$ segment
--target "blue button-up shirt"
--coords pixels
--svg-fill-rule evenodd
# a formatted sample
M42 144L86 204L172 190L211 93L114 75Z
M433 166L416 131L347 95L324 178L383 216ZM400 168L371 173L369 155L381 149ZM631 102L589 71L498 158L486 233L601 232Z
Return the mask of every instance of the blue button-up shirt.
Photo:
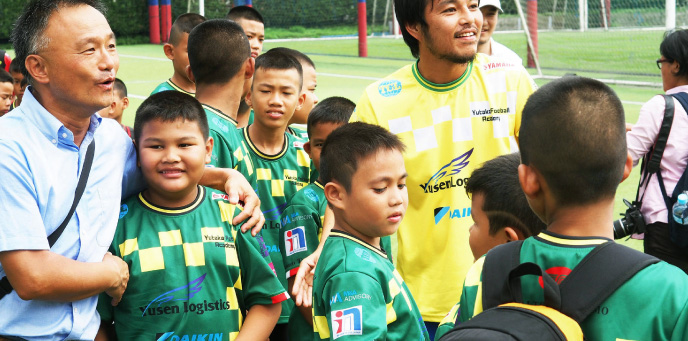
M23 250L49 250L47 238L63 221L71 207L88 145L95 139L96 145L94 160L85 191L70 222L51 250L66 257L83 262L100 262L111 243L118 220L119 204L122 198L140 189L141 176L136 166L135 149L130 139L116 121L93 114L86 136L79 148L74 142L74 135L36 100L31 91L26 90L21 106L0 118L0 251ZM0 300L0 335L19 336L29 340L85 340L94 338L100 322L96 309L97 296L69 303L37 300L24 301L13 292ZM0 264L0 276L6 275Z

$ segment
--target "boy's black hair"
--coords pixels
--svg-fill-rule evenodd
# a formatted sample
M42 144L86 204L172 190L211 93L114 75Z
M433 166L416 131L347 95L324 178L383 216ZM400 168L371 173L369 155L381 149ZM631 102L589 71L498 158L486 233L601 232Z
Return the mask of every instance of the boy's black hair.
M226 83L240 71L245 62L251 55L249 42L242 28L235 22L225 19L213 19L202 23L193 29L189 36L188 45L188 54L191 70L197 84L219 84Z
M349 120L355 108L355 103L348 99L343 97L333 96L319 102L310 113L307 119L307 133L310 138L312 129L317 125L323 123L337 123L346 124Z
M664 36L664 38L660 45L660 54L665 58L671 62L676 61L679 63L679 69L675 76L688 76L688 30L684 29L679 29L677 30L667 31Z
M480 167L473 171L465 188L467 194L481 194L484 199L482 209L488 218L490 235L493 235L503 228L508 227L517 228L526 238L538 234L547 227L531 209L525 196L520 186L518 175L518 167L521 162L519 152L500 156L486 162Z
M91 6L105 15L105 8L99 0L32 0L25 5L15 24L11 34L11 39L15 52L16 58L24 62L30 54L36 54L47 46L49 42L43 34L48 24L49 19L54 12L63 7L70 7L82 5ZM32 80L30 75L23 62L19 64L21 72L30 84Z
M163 122L173 122L180 119L186 121L197 123L205 140L207 140L209 135L209 130L207 118L204 110L202 106L194 97L178 91L164 91L152 95L145 100L139 107L136 112L134 127L134 140L139 141L144 126L149 122L155 120L160 120Z
M395 0L394 2L396 15L404 41L410 49L412 54L415 58L419 58L419 41L410 34L406 29L406 25L420 24L422 29L427 29L428 27L424 17L425 9L427 5L433 6L433 0Z
M270 49L270 51L275 51L285 53L290 55L299 61L302 65L307 64L305 65L309 65L315 69L315 65L313 61L306 55L300 51L284 47L278 47Z
M380 126L359 122L354 122L342 126L334 130L327 138L323 146L320 161L320 179L325 183L335 181L341 184L346 190L350 192L352 178L358 167L360 160L382 150L396 150L403 152L405 147L402 141L395 135Z
M299 85L297 90L300 92L303 85L303 70L298 60L289 54L272 49L267 52L262 54L256 58L255 67L256 72L260 69L270 70L268 69L277 70L283 70L296 69L299 75Z
M114 91L119 95L120 99L128 96L128 94L126 86L124 82L120 79L119 78L115 78L113 91Z
M199 14L193 13L186 13L177 17L172 26L170 32L168 43L174 46L178 45L184 33L189 33L197 26L202 23L206 21L205 17Z
M531 95L524 106L519 137L522 163L536 168L544 178L559 206L576 206L588 204L613 197L622 178L627 155L625 121L623 106L613 90L602 82L592 79L572 76L558 79L545 85Z
M264 19L262 15L254 8L247 6L238 6L231 8L227 15L227 19L235 21L242 19L244 19L252 21L256 21L264 24Z
M10 72L17 72L21 73L21 65L19 64L23 64L23 60L18 59L20 58L16 58L11 61L9 69Z
M2 68L0 68L0 83L8 82L14 84L14 79L9 72Z

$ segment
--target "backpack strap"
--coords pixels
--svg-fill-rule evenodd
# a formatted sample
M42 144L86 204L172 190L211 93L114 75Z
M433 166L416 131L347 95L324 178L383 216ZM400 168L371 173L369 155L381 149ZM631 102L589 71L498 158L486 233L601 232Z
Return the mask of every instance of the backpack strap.
M686 172L685 169L682 175L677 183L671 196L671 200L667 205L668 210L672 207L668 204L672 204L677 201L678 196L686 187L686 183L685 183L688 179L686 179ZM672 95L682 106L688 115L688 94L684 92L680 92ZM663 190L666 198L665 190L663 188ZM661 186L663 187L663 180Z
M509 284L509 276L510 272L521 264L520 259L520 252L523 241L519 240L500 245L488 251L485 257L482 275L482 296L483 311L497 306L501 304L513 301Z
M664 117L655 143L650 153L648 153L650 156L647 164L646 171L649 174L658 173L661 161L669 135L673 121L674 109L675 108L672 96L666 95L662 95L665 100L665 108Z
M648 266L660 262L657 258L611 241L597 246L585 257L561 283L560 288L562 303L562 312L580 323L622 285L638 272Z

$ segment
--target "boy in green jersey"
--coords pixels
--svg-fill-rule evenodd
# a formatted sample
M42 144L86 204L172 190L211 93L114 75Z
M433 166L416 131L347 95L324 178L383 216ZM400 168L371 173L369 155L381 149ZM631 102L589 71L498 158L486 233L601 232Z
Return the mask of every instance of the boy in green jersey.
M286 289L287 283L283 260L278 246L281 229L280 214L286 207L287 203L296 192L310 183L310 159L303 147L305 141L286 133L288 123L295 110L302 105L305 95L301 93L302 71L299 62L287 54L269 51L257 57L253 84L246 100L255 112L255 120L253 124L241 129L243 140L248 146L256 171L256 190L261 200L261 207L266 219L263 234L279 279ZM287 331L287 324L293 305L293 301L287 301L283 306L280 320L271 339L285 339Z
M611 241L613 237L612 224L615 192L620 182L628 176L632 168L632 160L627 152L625 122L622 103L611 88L598 81L581 77L565 77L549 83L533 93L524 106L520 134L521 164L518 169L519 182L530 206L547 226L547 230L524 241L521 247L520 261L536 263L560 284L597 245ZM688 276L679 269L663 261L646 267L623 284L580 324L586 339L595 340L687 340L688 334ZM484 257L476 261L467 274L463 288L457 322L461 323L468 320L483 310L481 297ZM537 276L529 276L521 279L522 300L530 304L543 304L542 290Z
M187 77L186 69L189 64L188 49L188 42L189 34L193 28L206 20L203 16L193 13L187 13L179 16L173 24L170 33L169 41L162 46L166 57L172 61L174 70L173 76L169 79L156 87L151 94L154 94L163 91L179 91L188 94L193 95L196 90L194 82Z
M402 154L405 147L399 138L381 127L364 123L350 123L335 130L327 138L320 159L321 179L325 184L325 195L334 215L334 226L323 247L313 281L314 339L403 340L429 340L429 336L417 306L408 288L380 244L381 237L393 234L397 229L406 211L408 204L406 181L407 176Z
M471 217L474 223L469 229L469 244L476 261L494 247L512 241L521 240L538 234L547 227L530 208L518 181L518 168L520 164L520 153L511 153L488 161L471 173L470 180L466 186L466 192L471 198ZM439 340L441 336L453 328L460 307L458 302L442 321L439 326L435 335L435 339Z
M244 175L252 186L255 184L255 173L252 161L237 129L236 114L242 95L244 82L252 76L254 69L254 61L250 56L250 47L246 36L239 25L227 19L214 19L201 23L189 33L188 52L190 66L186 70L188 76L196 85L196 97L202 104L207 117L211 136L215 144L211 157L210 166L236 169Z
M319 180L315 180L292 197L287 207L280 216L281 228L279 236L279 248L283 258L290 293L294 283L294 277L302 260L315 251L318 246L322 233L324 217L327 203L324 193L324 184ZM333 130L347 123L355 107L354 103L348 99L341 97L329 97L316 106L308 117L307 130L311 139L304 144L304 149L310 156L315 168L319 170L320 154L325 140ZM312 316L311 307L298 307L291 312L289 320L289 339L294 340L300 340L312 338Z
M115 307L110 306L108 297L101 297L99 307L104 329L114 327L119 340L187 339L232 340L241 337L250 340L266 339L280 316L281 302L289 298L272 270L261 237L242 233L231 221L240 208L230 204L226 194L198 185L213 148L213 139L209 137L205 112L195 98L182 93L170 91L152 95L137 110L134 129L140 169L149 187L139 194L124 201L121 207L120 218L110 251L129 264L130 280L122 301Z

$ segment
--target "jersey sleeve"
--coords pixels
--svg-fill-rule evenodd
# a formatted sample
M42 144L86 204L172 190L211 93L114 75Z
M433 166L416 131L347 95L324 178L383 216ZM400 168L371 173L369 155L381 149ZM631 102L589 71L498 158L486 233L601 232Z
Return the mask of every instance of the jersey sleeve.
M362 122L371 124L380 125L376 117L374 109L369 97L366 89L363 93L359 101L356 105L355 109L349 121L350 122Z
M222 168L230 168L235 169L238 164L232 153L232 147L224 136L216 131L210 129L209 136L213 138L214 143L211 155L211 160L209 164L211 166Z
M283 224L279 237L279 246L282 256L286 273L286 278L290 278L296 274L302 260L311 254L318 247L319 241L318 236L322 227L319 215L315 210L305 205L295 204L287 207L280 216L280 220Z
M439 325L435 334L435 339L438 340L455 326L455 322L457 318L460 306L460 303L453 306L449 313L443 318Z
M254 237L249 233L243 233L237 229L237 233L235 241L240 266L241 278L242 295L244 303L244 309L248 310L254 305L258 304L263 305L276 304L290 298L277 278L271 261L269 257L261 233Z
M330 339L355 340L384 340L387 336L387 305L385 301L381 283L366 274L355 272L346 272L334 276L328 279L323 288L322 297L324 301L325 313L330 332ZM341 292L346 290L369 294L370 299L348 300L335 299L329 300L330 297L341 297Z
M468 272L465 279L459 304L460 308L458 314L457 322L463 322L468 320L482 311L482 284L481 279L485 256L483 256L475 262Z
M520 128L522 117L522 112L524 107L527 100L534 91L537 90L537 86L532 78L525 69L521 67L521 70L517 88L516 109L516 113L514 131L514 136L518 139L520 135Z

